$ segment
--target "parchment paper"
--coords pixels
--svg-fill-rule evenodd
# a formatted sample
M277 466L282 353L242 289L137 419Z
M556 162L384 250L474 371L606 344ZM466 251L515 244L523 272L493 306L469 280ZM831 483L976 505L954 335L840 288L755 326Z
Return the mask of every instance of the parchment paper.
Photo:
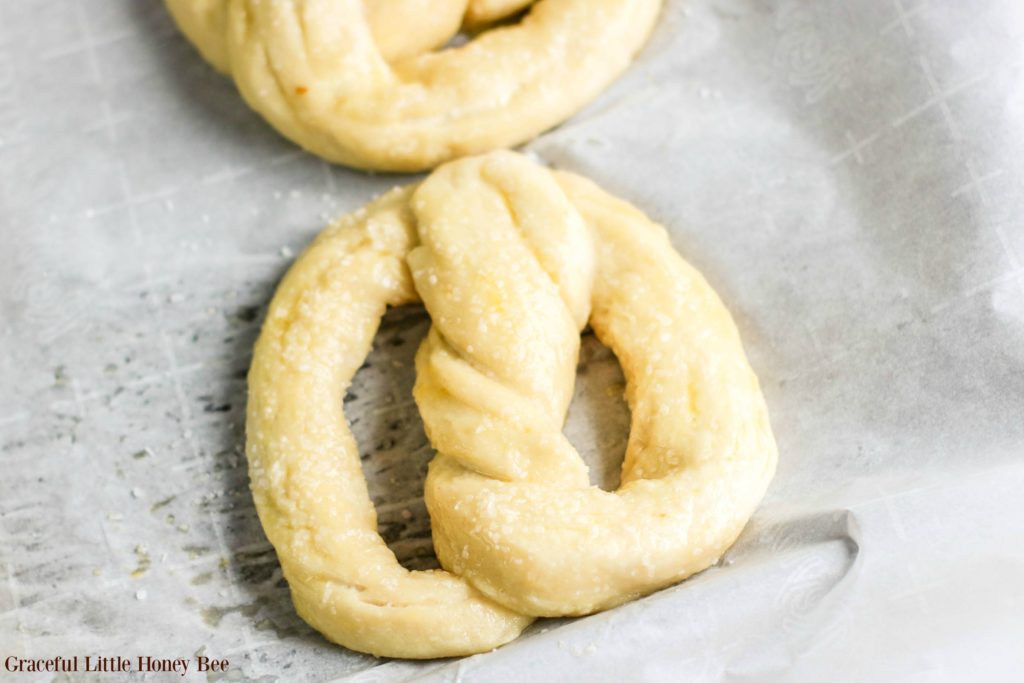
M1009 681L1024 678L1024 48L1024 4L1006 1L872 0L668 0L656 33L627 75L584 112L527 147L546 163L588 175L667 225L679 250L704 272L733 312L767 396L781 453L778 475L754 520L721 564L678 586L589 619L541 621L522 639L498 651L458 661L386 662L331 646L297 618L248 494L243 448L244 376L265 305L289 261L329 220L406 179L331 168L278 137L182 39L157 0L8 0L0 4L0 613L0 656L81 655L188 657L198 651L232 661L226 680L364 680ZM421 310L392 312L346 401L387 540L409 567L434 566L421 482L431 452L411 398L412 355L428 324ZM567 433L595 467L594 480L614 486L628 426L618 366L608 351L587 337ZM5 681L37 679L0 672Z

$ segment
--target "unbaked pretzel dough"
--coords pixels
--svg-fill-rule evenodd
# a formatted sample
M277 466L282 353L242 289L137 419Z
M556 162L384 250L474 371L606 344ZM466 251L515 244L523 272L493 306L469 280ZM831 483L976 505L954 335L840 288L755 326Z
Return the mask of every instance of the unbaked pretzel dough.
M614 80L644 43L657 16L660 0L497 0L165 0L181 29L216 68L233 76L245 100L285 136L326 160L366 169L397 171L421 171L450 159L522 143L571 116ZM519 23L487 30L461 47L431 52L451 39L462 25L477 26L509 15L532 4L530 11Z
M577 615L604 609L661 588L712 565L734 541L763 495L776 467L776 450L763 398L729 314L703 278L676 253L662 227L581 177L549 171L509 151L446 163L418 186L395 190L326 230L292 267L272 301L255 353L249 379L247 446L253 492L263 526L277 551L299 614L330 639L356 650L394 657L429 658L485 651L515 638L534 616ZM444 571L406 571L379 537L355 441L346 424L341 397L366 356L385 308L422 301L434 323L417 354L414 396L436 454L425 484L435 547ZM561 432L575 378L580 331L588 322L623 365L632 420L619 490L609 493L589 484L586 465Z

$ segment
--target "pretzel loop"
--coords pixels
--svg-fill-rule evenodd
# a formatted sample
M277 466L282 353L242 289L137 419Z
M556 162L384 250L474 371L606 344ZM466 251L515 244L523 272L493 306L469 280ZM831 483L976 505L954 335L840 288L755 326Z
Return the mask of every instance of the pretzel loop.
M395 191L326 231L289 271L272 303L251 367L247 452L257 508L303 617L334 641L379 655L432 658L487 650L515 637L533 616L586 615L676 582L713 564L735 539L759 502L775 469L776 453L763 398L728 313L703 278L677 255L664 232L635 209L572 174L550 172L512 153L500 152L445 164L417 187ZM384 307L422 300L434 323L417 353L415 398L436 453L424 487L437 555L446 571L408 572L400 566L379 536L355 444L341 413L340 396L368 352ZM574 381L580 330L589 321L598 337L616 353L625 372L632 423L619 490L609 493L589 484L586 466L561 432Z
M569 117L613 81L643 44L654 23L661 0L421 0L165 0L181 29L215 67L233 76L245 100L286 137L327 160L361 168L396 171L419 171L456 157L520 144ZM505 17L531 5L530 12L520 22L481 32L466 45L432 52L447 43L463 26L473 27Z

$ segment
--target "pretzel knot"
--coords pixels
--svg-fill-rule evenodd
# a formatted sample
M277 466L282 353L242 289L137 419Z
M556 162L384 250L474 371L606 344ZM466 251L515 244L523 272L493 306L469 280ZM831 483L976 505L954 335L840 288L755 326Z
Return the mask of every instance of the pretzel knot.
M499 0L165 0L180 27L212 65L233 76L244 99L286 137L327 160L366 169L409 171L427 169L450 159L522 143L571 116L618 76L643 44L657 16L660 0ZM462 27L475 28L533 5L522 21L485 31L461 47L432 52L450 41Z
M776 452L764 401L731 318L705 280L674 251L663 228L578 176L549 171L509 151L447 163L416 187L395 190L326 230L292 267L271 304L251 368L247 451L255 500L268 537L276 547L299 614L327 637L348 647L380 655L423 658L482 652L514 638L534 616L587 615L666 586L713 564L735 539L758 504L775 470ZM347 428L340 398L368 353L385 307L423 301L433 325L417 353L414 396L436 454L424 486L437 556L446 571L409 571L400 566L379 535L355 440ZM561 431L573 388L581 329L589 322L598 337L615 352L625 373L632 426L618 490L610 493L589 484L586 465Z

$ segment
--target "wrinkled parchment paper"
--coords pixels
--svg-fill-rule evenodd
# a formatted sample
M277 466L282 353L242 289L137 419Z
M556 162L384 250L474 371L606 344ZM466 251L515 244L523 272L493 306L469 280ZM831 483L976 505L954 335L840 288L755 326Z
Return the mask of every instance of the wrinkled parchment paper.
M276 135L178 35L159 0L20 0L0 3L0 627L2 656L106 655L188 657L197 651L232 661L228 680L363 680L1010 681L1024 676L1024 32L1024 5L1013 0L969 2L929 0L669 0L651 43L623 79L584 112L527 147L545 162L590 176L668 226L678 249L704 272L733 312L768 399L781 453L778 477L747 531L719 565L674 588L592 618L538 622L525 637L499 651L458 661L386 662L331 646L297 618L251 503L243 453L244 377L262 315L279 276L324 224L405 179L326 166ZM372 356L346 398L385 537L407 567L434 567L421 488L430 449L411 398L412 356L429 323L421 310L389 313ZM629 425L618 365L593 337L585 339L577 394L566 430L594 467L594 480L614 487Z

